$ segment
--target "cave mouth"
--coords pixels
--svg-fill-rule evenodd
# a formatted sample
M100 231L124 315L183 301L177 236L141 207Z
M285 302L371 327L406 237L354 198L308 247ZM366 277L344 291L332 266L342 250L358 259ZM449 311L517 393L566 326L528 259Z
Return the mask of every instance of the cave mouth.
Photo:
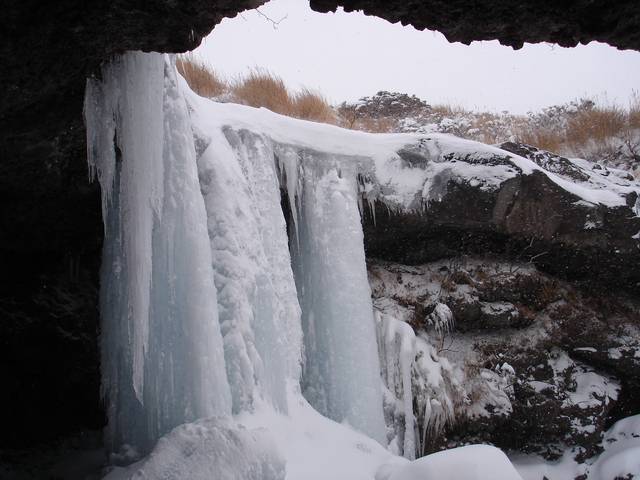
M607 93L607 97L626 104L636 86L634 79L640 76L640 52L622 51L597 41L571 48L561 48L549 43L528 43L518 50L502 45L496 40L475 41L468 45L450 42L438 31L419 31L410 25L392 24L382 18L340 8L334 13L325 14L314 12L303 2L274 0L253 11L222 21L190 55L230 79L245 75L255 67L263 68L281 77L289 87L304 86L320 92L334 102L353 102L382 90L415 95L431 104L458 106L495 113L506 111L512 114L523 114L566 104L581 97L593 98ZM416 52L425 52L417 62ZM617 78L616 82L607 82L606 78Z
M115 52L133 49L181 52L192 49L216 22L245 8L256 6L254 2L238 2L231 8L227 2L184 2L176 10L159 16L155 4L141 8L137 2L120 2L95 9L77 9L75 4L40 6L36 14L27 3L12 2L3 17L1 61L10 74L0 79L2 98L0 109L0 150L3 154L0 167L1 209L5 222L0 239L0 270L2 335L3 377L7 381L2 412L7 416L1 439L4 462L11 447L39 449L42 442L97 429L104 425L104 413L98 401L99 370L97 348L98 331L96 314L102 228L98 186L87 179L82 103L86 77ZM637 1L620 1L613 6L620 14L591 10L585 23L576 12L566 15L549 2L529 11L540 17L513 29L515 19L527 17L521 7L495 7L505 14L485 23L471 8L468 14L447 4L447 11L435 16L443 26L427 24L422 18L431 8L427 3L418 10L412 4L390 6L384 2L353 2L344 5L346 10L358 9L422 28L455 29L447 34L450 39L465 42L503 34L504 43L520 46L519 36L530 38L526 41L586 42L591 36L621 48L640 49L640 28L628 28L640 24ZM46 417L50 427L45 434L27 435L29 422L36 422L35 411ZM331 11L338 4L323 0L310 2L317 11ZM550 23L545 14L556 19L557 33L542 28ZM68 348L69 335L79 337L78 347ZM83 374L68 365L86 367ZM69 387L61 387L60 378L67 379ZM496 30L490 33L481 32L482 27ZM587 33L575 33L576 28L583 28ZM55 392L54 402L46 401Z

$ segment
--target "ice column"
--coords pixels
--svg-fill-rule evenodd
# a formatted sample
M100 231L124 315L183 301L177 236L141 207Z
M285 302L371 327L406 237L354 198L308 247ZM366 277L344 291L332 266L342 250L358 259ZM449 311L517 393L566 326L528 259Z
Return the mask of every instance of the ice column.
M385 427L383 415L379 364L370 288L367 279L362 230L357 200L355 161L352 165L347 158L336 158L319 152L301 151L300 157L303 173L301 190L298 194L298 241L291 241L294 270L302 311L305 352L305 366L302 386L304 395L319 412L338 422L346 422L385 445ZM287 169L288 176L295 174L292 167Z
M302 333L300 323L300 309L296 294L287 240L286 223L282 212L279 181L275 170L273 146L269 138L244 130L238 131L227 128L202 132L200 141L208 145L198 160L200 180L208 215L208 224L218 298L227 372L233 398L233 413L253 409L257 399L265 400L282 412L287 413L287 381L297 384L299 380L302 345Z
M198 181L193 138L186 104L176 83L175 70L168 57L131 51L103 68L102 80L93 79L88 82L85 102L89 163L102 185L105 238L101 276L102 353L103 387L109 421L106 434L107 447L113 450L123 444L133 445L146 454L160 437L177 425L211 415L230 412L230 394L225 372L205 208Z
M385 413L388 425L392 426L396 438L392 440L391 449L395 449L397 454L401 454L406 458L413 460L416 452L415 417L413 411L412 370L416 354L414 349L415 335L412 328L408 324L375 310L375 314L382 375L387 390L385 394Z

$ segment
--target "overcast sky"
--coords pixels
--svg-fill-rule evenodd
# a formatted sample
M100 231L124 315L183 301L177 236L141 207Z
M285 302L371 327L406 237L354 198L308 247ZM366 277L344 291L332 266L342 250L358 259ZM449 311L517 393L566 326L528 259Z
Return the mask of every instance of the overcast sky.
M605 96L625 107L633 90L640 91L640 51L619 51L606 45L593 43L571 49L545 44L527 45L517 52L496 42L475 42L468 46L448 43L440 33L417 30L358 13L319 14L310 10L307 0L273 0L262 7L225 20L213 30L195 53L218 72L228 77L248 72L251 67L262 67L280 76L295 90L301 85L319 90L333 103L356 100L383 90L414 94L430 103L451 103L472 109L507 110L513 113L525 113L585 96Z

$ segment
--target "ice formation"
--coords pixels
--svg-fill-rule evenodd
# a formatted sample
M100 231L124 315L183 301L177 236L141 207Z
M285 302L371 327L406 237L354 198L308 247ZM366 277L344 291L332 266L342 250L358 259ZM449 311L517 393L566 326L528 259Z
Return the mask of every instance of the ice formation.
M420 209L439 194L443 179L458 176L490 190L517 173L539 169L531 161L495 149L441 135L404 134L377 136L282 117L263 109L213 103L192 93L177 74L171 57L131 52L104 66L101 78L88 81L85 105L90 167L102 185L105 229L101 290L103 391L108 411L107 444L112 452L127 444L148 457L146 466L169 478L181 478L181 466L155 460L173 455L188 463L189 451L206 456L207 448L226 449L229 436L252 445L246 469L262 468L272 478L288 478L362 478L385 477L383 465L400 465L385 448L412 459L425 443L428 430L440 428L454 410L444 389L456 384L454 369L405 323L374 311L367 276L359 209L363 199L398 209ZM572 185L573 191L594 204L625 205L624 194ZM454 153L481 158L507 157L504 167L489 169L481 163L448 162ZM448 329L453 319L442 305L429 319L437 332ZM266 444L285 445L284 455ZM346 462L335 465L330 460L342 454ZM315 476L304 469L313 463ZM552 177L559 185L567 180Z
M104 68L102 80L88 83L85 109L89 143L90 165L102 184L106 235L103 262L101 304L103 323L103 392L108 404L108 444L113 451L125 443L147 454L161 436L183 423L218 414L238 414L264 402L285 415L288 409L287 384L300 382L304 334L305 367L302 384L316 409L338 422L344 422L385 444L385 439L375 331L357 203L356 168L342 169L351 158L327 159L301 148L231 125L208 125L190 110L170 58L152 54L129 53ZM286 175L299 230L293 244L298 286L294 281L280 190L281 177Z
M356 170L346 160L306 151L301 158L304 172L298 210L298 237L292 244L294 270L303 314L303 326L305 341L305 365L302 387L306 398L321 413L337 421L347 421L350 425L384 444L385 440L376 338L370 290L366 271L362 231L357 203Z
M103 394L106 400L109 421L106 437L108 448L114 449L123 444L134 445L146 454L159 438L177 425L217 414L231 413L231 398L225 373L211 256L206 226L206 212L199 186L195 161L195 148L185 102L176 101L180 96L174 71L160 54L127 54L105 67L102 82L92 81L88 83L85 108L89 145L89 161L102 186L105 236L101 277L102 353Z

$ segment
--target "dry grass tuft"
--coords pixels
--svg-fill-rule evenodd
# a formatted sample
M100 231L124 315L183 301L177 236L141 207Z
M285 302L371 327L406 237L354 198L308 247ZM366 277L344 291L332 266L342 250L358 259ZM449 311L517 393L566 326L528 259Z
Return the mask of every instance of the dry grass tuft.
M529 145L537 147L550 152L559 152L564 141L561 131L542 128L525 128L520 131L517 138L519 142Z
M234 103L239 103L257 108L263 107L280 114L289 115L292 110L293 99L289 91L282 78L263 69L255 68L248 75L238 77L232 82L231 91L234 98Z
M319 92L303 87L301 93L292 93L288 88L282 78L260 68L253 69L246 75L239 76L229 83L217 75L205 64L196 60L191 55L184 55L177 60L177 67L180 74L186 79L192 90L203 97L216 99L222 101L241 104L257 108L266 108L276 113L301 119L324 123L337 124L336 112L323 95Z
M608 147L610 140L618 135L625 128L625 112L619 107L612 105L606 105L590 109L570 119L567 124L566 134L568 146L576 152L588 145L592 142L599 146Z
M179 72L185 79L193 91L199 95L208 98L219 97L227 92L228 88L225 81L222 79L205 64L196 60L192 57L188 56L183 56L176 59L176 66Z
M304 87L302 91L295 96L292 108L291 115L297 118L323 123L336 124L337 122L335 111L322 94Z

